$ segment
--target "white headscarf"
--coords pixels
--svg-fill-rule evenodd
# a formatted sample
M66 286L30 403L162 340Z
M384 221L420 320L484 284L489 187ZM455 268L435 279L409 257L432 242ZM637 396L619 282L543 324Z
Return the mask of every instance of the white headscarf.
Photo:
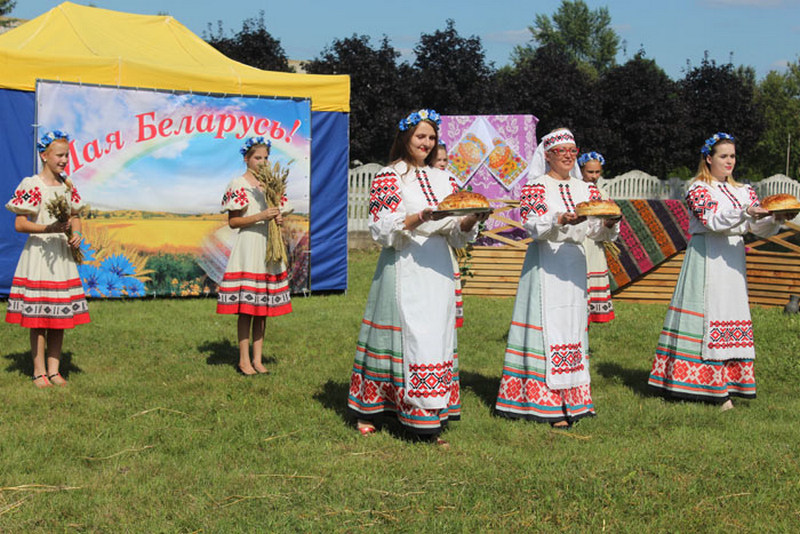
M559 145L566 144L575 144L574 136L570 130L566 129L558 129L544 136L537 147L532 159L529 174L530 180L534 179L547 173L550 169L545 157L545 152ZM570 176L579 180L583 179L576 157L576 161L570 172Z

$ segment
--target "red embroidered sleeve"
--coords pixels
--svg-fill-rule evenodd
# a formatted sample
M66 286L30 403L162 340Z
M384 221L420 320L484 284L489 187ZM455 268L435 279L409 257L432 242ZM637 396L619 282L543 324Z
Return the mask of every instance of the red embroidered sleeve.
M702 187L696 187L689 190L686 197L687 202L690 212L696 217L706 226L708 222L708 215L716 212L718 204L718 202L714 200L709 191Z
M370 193L369 212L375 222L378 220L380 212L384 210L394 213L402 200L397 182L397 177L393 172L378 173L373 179L371 184Z
M80 204L81 200L81 197L78 192L76 187L73 186L71 190L71 203L74 204Z
M543 184L523 185L520 200L520 212L521 220L523 224L527 221L532 211L539 216L543 215L549 210L546 201L546 191Z
M241 207L244 207L248 202L245 190L246 188L242 187L238 189L228 189L223 196L221 205L224 206L230 201L234 202L236 204Z
M11 204L15 206L23 206L24 204L28 204L32 207L36 207L40 204L42 199L41 192L37 185L30 189L17 189L14 194L14 198L11 200Z

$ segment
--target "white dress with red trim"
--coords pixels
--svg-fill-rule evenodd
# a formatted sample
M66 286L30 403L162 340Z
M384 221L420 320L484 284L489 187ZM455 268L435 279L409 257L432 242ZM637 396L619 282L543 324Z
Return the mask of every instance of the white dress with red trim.
M607 229L602 220L594 217L575 225L561 225L557 222L560 215L567 212L574 213L576 204L590 199L591 193L586 183L575 178L563 181L544 175L529 181L521 191L520 217L533 242L528 246L522 270L509 331L502 376L495 411L502 416L548 422L573 421L596 412L591 397L588 352L587 321L586 262L582 243L587 236L596 240L615 239L619 224Z
M615 316L610 292L609 275L604 243L587 237L582 244L586 255L587 271L588 312L589 323L601 323L610 322ZM593 184L587 182L593 199L597 198L607 200L609 195Z
M764 238L779 231L780 224L771 216L758 220L752 218L744 211L751 205L759 205L758 197L750 185L734 186L726 182L707 183L695 180L687 192L686 199L691 215L689 229L691 237L659 340L648 384L674 397L718 403L724 403L731 395L752 398L757 394L754 373L754 339L747 291L745 249L743 235L749 231Z
M292 309L287 270L284 264L265 262L269 228L266 221L260 221L249 226L239 229L236 241L231 251L223 278L218 289L217 314L241 314L272 317L290 313ZM263 192L256 186L250 184L243 175L232 180L228 185L222 199L222 212L241 210L243 216L253 215L268 208Z
M461 247L476 237L477 227L468 233L460 231L460 219L451 217L422 224L412 231L403 229L405 217L436 205L455 189L445 172L430 167L412 168L401 162L382 169L372 180L370 199L370 230L374 239L383 246L370 290L358 340L348 399L348 408L356 418L369 420L384 412L395 413L402 425L415 434L437 435L448 421L460 418L460 396L456 334L455 278L450 247Z
M20 325L28 328L67 329L90 322L87 302L75 261L64 233L29 234L19 260L9 294L6 322ZM6 208L18 215L24 215L37 224L48 225L56 221L46 209L47 203L59 196L65 196L74 212L83 207L83 203L76 188L68 189L66 185L47 186L38 175L24 178L15 191L12 199L6 204Z

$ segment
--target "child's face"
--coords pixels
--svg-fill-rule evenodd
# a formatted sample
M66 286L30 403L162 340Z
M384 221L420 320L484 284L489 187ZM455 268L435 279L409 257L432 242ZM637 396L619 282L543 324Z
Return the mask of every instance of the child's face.
M581 169L582 175L585 182L596 183L602 174L602 166L599 161L592 159L587 162Z
M248 169L252 171L256 171L261 165L267 161L269 155L268 150L265 146L258 146L250 152L249 156L245 158L245 161Z
M65 140L60 139L52 142L42 154L42 159L45 167L50 170L53 174L58 175L64 172L69 162L69 145Z
M433 167L443 170L446 169L448 161L446 149L440 146L437 149L436 156L433 163Z

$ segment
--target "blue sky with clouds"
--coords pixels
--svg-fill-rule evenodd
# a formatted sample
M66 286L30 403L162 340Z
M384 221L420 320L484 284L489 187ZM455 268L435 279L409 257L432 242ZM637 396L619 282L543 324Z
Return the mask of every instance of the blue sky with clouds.
M91 4L101 8L145 14L168 13L196 33L202 34L211 22L214 32L220 20L226 30L239 30L244 19L258 16L260 9L264 9L267 29L282 45L291 59L312 59L335 39L364 34L372 37L375 45L384 34L404 58L413 60L413 49L422 34L444 28L448 18L452 18L461 36L475 35L481 38L488 57L498 67L507 64L514 46L530 40L529 26L537 13L553 15L561 0L436 0L425 2L402 2L382 0L312 0L244 2L220 2L209 0L92 0ZM673 0L654 2L635 0L602 1L586 0L591 8L608 6L613 26L625 43L627 54L621 51L617 61L623 62L641 48L675 80L682 77L688 61L697 66L707 50L711 59L724 63L732 56L734 65L744 64L754 67L759 78L771 70L782 70L788 62L797 62L800 54L800 0ZM11 17L33 18L58 5L58 0L18 0Z

